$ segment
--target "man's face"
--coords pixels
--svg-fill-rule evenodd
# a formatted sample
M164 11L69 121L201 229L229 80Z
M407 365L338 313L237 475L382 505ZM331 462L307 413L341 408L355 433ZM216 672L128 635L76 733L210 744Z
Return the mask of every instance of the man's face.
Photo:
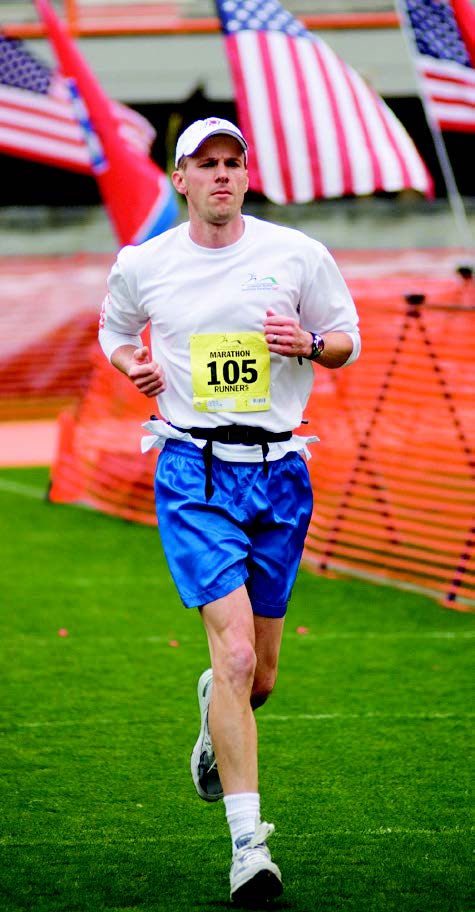
M184 159L183 166L173 173L172 177L175 188L186 197L190 214L209 224L216 225L228 224L240 212L248 183L248 178L243 149L238 140L225 134L219 134L206 139L194 154Z

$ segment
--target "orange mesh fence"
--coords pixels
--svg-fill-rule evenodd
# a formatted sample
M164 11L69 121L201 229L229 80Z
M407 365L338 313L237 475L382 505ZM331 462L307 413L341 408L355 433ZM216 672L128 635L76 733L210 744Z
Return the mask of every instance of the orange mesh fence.
M373 579L394 581L431 593L447 605L460 608L473 606L475 596L474 509L473 390L475 345L473 312L432 297L421 303L390 295L384 298L384 315L359 300L365 355L350 371L325 376L326 385L312 396L310 413L314 419L325 414L327 428L309 466L317 501L306 545L306 558L321 571L351 572Z
M119 374L105 360L97 348L94 355L94 368L88 393L75 411L67 410L60 415L57 453L51 473L50 499L54 501L82 503L125 519L151 524L156 522L153 491L153 477L157 457L156 452L140 455L140 442L142 434L141 422L147 420L154 407L154 399L149 403L126 378Z
M0 420L11 420L56 417L65 406L77 402L87 390L91 372L91 347L97 344L98 311L105 287L105 280L113 258L108 255L76 255L61 257L0 258L0 280L2 292L2 306L0 310Z
M309 467L315 494L315 506L304 555L308 566L324 573L347 573L378 581L403 585L432 595L447 606L469 611L475 604L474 427L475 298L472 284L459 277L425 279L417 284L424 294L406 297L407 276L387 277L381 282L365 277L364 264L348 279L359 310L364 347L360 360L348 370L327 371L317 367L306 419L322 441L314 446ZM51 500L80 502L131 520L156 524L152 485L157 453L140 454L141 423L154 408L95 351L91 384L77 409L61 415L59 452L52 470Z

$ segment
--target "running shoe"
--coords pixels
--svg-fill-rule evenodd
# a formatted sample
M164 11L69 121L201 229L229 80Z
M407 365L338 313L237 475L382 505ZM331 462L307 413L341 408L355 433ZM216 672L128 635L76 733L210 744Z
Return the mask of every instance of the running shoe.
M281 873L277 865L272 862L270 852L267 846L266 840L274 831L274 825L262 821L257 827L255 833L241 838L237 842L230 870L231 899L235 905L244 908L261 908L281 895L283 889L282 884Z
M213 802L223 798L223 791L218 771L208 723L208 713L212 690L213 676L212 669L207 669L200 677L198 682L197 691L201 717L201 726L199 736L193 749L191 757L191 774L198 794L204 801Z

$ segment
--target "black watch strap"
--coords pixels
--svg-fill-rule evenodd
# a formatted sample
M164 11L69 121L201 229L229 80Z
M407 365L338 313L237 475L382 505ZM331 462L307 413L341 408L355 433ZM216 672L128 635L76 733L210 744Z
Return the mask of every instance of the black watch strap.
M313 361L317 360L321 355L324 351L325 345L323 337L317 333L311 332L312 338L312 349L311 353L308 357L308 360Z

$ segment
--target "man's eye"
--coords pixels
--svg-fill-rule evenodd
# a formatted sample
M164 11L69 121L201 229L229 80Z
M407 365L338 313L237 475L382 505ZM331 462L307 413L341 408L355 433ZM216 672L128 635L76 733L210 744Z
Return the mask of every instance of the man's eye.
M199 163L199 168L214 168L217 164L216 160L206 160ZM225 161L225 166L229 168L239 168L240 164L239 160L231 159Z

